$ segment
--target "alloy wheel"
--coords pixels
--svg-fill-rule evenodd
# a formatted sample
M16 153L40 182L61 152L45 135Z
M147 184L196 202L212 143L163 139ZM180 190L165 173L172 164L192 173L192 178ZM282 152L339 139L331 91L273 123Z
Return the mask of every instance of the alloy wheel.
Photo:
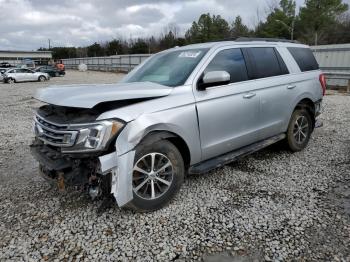
M294 124L293 135L297 143L300 144L304 143L307 138L309 131L309 124L307 119L305 116L301 115L296 120Z
M163 154L154 152L143 156L138 160L134 166L133 171L133 189L135 194L141 198L148 200L153 200L158 198L164 195L170 187L172 183L174 174L174 169L172 164L170 160Z

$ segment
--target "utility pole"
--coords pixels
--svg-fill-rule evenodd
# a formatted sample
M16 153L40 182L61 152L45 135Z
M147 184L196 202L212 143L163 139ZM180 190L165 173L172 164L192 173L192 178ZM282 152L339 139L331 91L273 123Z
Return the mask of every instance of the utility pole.
M51 47L51 41L52 40L48 39L49 49L50 51Z
M315 46L319 45L318 44L318 33L316 30L315 35Z
M287 28L290 33L291 40L294 40L294 36L295 24L295 18L293 18L291 25L291 26L288 25L284 22L280 20L276 19L275 21L279 22L280 23L285 27Z

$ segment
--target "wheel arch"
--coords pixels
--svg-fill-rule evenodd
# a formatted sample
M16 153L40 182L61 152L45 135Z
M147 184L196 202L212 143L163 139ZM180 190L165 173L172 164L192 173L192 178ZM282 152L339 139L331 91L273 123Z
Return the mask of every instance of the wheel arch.
M39 75L38 77L38 81L40 81L40 78L43 77L44 77L45 80L47 80L47 77L44 75Z
M316 122L315 115L315 105L313 101L309 98L303 98L297 103L293 111L293 112L298 109L304 109L308 111L312 120L312 129L314 129L315 125L315 120Z
M162 130L155 130L157 131L152 131L148 133L142 138L138 144L139 145L149 145L155 142L162 140L167 140L173 144L179 151L183 158L184 163L186 168L190 165L191 161L191 155L190 150L187 144L183 138L179 135L173 132Z

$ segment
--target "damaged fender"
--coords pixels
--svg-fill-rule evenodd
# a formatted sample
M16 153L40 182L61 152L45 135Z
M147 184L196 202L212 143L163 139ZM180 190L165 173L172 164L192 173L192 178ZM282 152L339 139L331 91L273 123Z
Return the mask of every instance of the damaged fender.
M160 103L164 108L153 111L150 109L160 107L158 99L151 100L145 103L141 103L103 113L98 119L109 119L117 116L127 122L126 125L118 136L115 145L116 151L110 154L100 157L101 167L105 172L113 172L112 187L112 192L116 199L119 207L121 207L133 199L132 176L133 166L136 148L145 137L151 133L156 132L167 132L179 137L185 142L188 148L189 154L190 165L200 162L202 154L201 150L199 130L197 119L196 107L192 93L188 91L188 87L181 87L173 90L173 97L177 97L177 99L168 99L170 96L163 97L164 102ZM173 102L173 106L168 108ZM182 105L178 106L179 102Z
M112 173L112 177L111 192L115 198L119 207L121 207L125 205L133 199L132 184L132 174L135 151L130 151L122 155L118 156L116 151L109 154L99 157L100 164L101 168L101 173L104 174L111 172Z

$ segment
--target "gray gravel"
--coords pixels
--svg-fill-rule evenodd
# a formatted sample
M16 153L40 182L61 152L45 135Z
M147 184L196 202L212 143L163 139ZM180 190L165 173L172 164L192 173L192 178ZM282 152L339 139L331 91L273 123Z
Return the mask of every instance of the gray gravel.
M59 194L55 189L51 189L37 174L37 164L30 155L28 147L31 139L31 128L32 110L40 104L30 98L36 88L55 83L107 83L119 81L121 75L106 73L68 71L65 77L55 78L45 83L0 84L0 182L0 260L22 260L26 261L51 260L81 261L102 260L140 261L199 260L209 261L314 260L350 261L350 96L334 95L325 97L325 111L322 117L325 127L316 130L308 148L303 152L292 154L275 146L264 150L214 172L199 176L190 176L175 199L170 205L156 212L143 214L112 208L100 215L96 213L99 202L91 202L86 196L75 193Z

